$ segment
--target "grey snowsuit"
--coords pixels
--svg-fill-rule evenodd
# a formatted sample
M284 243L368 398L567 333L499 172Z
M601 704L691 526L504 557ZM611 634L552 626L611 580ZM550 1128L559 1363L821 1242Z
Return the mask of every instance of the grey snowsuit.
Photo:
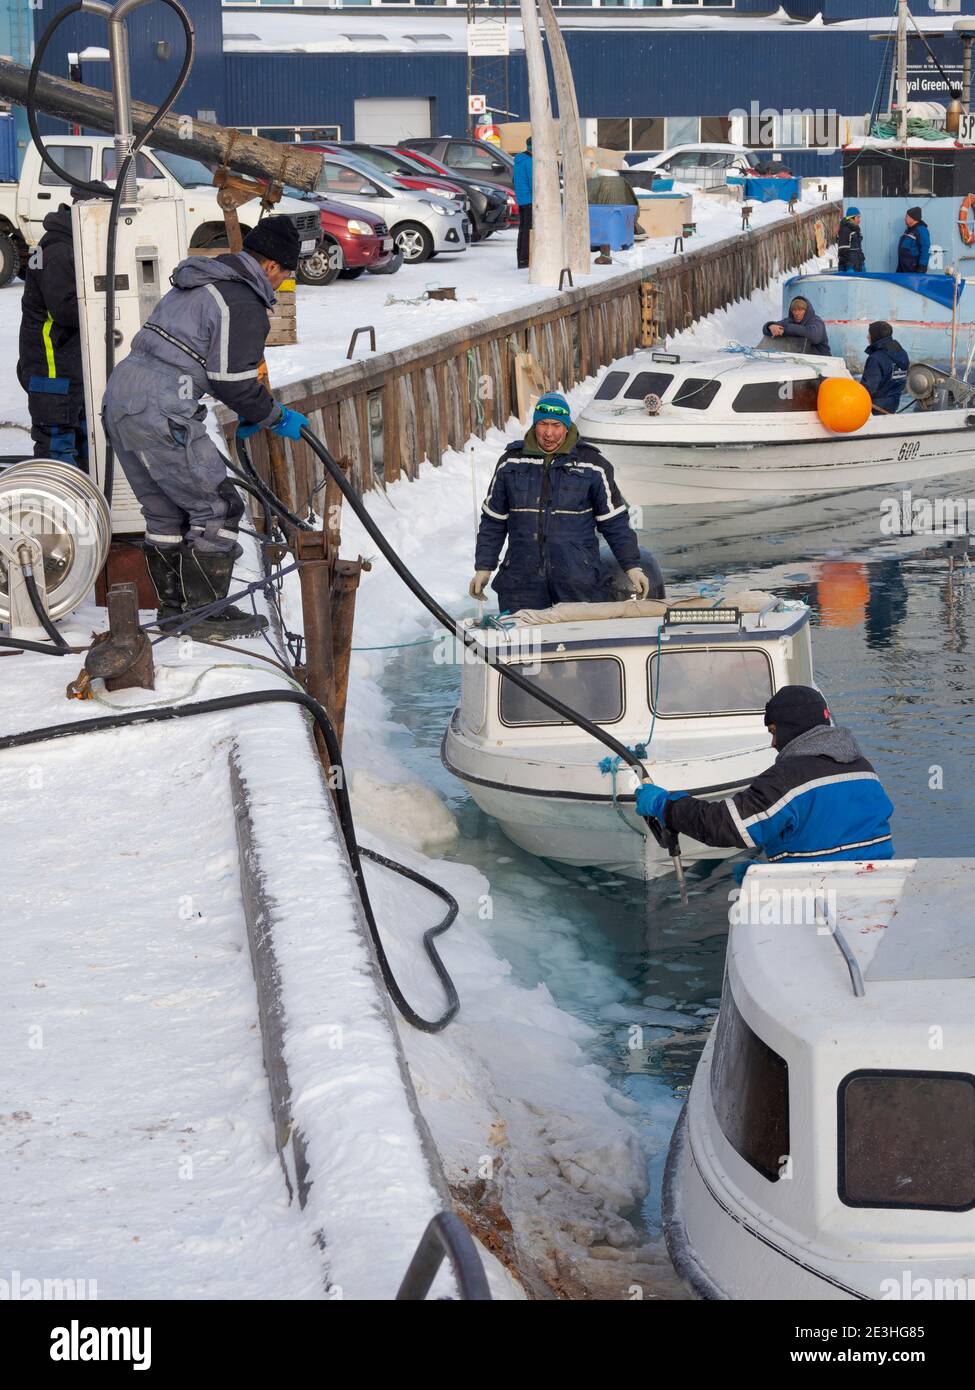
M133 340L131 353L117 365L109 380L103 402L103 422L117 459L146 517L146 541L163 548L187 543L203 551L238 553L235 538L243 504L227 473L225 458L207 432L201 396L209 393L236 411L243 422L271 425L281 417L281 409L257 375L269 328L267 310L274 304L274 292L258 261L246 252L211 257L190 257L179 264L172 276L173 288L160 301Z

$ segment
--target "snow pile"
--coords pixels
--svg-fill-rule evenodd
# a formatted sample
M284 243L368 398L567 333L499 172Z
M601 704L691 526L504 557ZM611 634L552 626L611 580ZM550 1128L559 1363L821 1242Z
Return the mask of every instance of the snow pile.
M426 852L442 851L455 841L459 832L456 821L449 809L432 790L420 783L391 783L360 770L353 774L349 787L356 827L393 836L396 840Z

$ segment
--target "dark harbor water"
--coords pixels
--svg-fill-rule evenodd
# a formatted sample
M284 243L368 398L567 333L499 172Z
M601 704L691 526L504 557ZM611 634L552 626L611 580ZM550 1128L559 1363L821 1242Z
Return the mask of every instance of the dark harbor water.
M893 825L896 856L963 856L975 853L975 573L957 561L952 572L944 535L889 535L892 489L879 490L749 509L668 507L652 517L640 540L654 551L668 584L690 593L726 578L732 588L758 587L811 604L815 674L838 723L852 729L897 807ZM689 906L681 907L672 877L647 885L595 871L572 870L533 858L513 845L439 762L442 733L456 702L459 676L456 667L432 665L425 647L398 650L383 675L392 718L405 728L394 749L415 774L446 799L461 825L461 838L449 856L473 864L488 877L495 902L494 940L525 986L545 982L557 1002L597 1030L592 1054L610 1068L620 1089L635 1101L647 1132L652 1188L643 1213L650 1233L659 1232L659 1183L667 1140L709 1030L721 985L727 928L728 894L734 885L729 862L698 865L688 872ZM971 499L969 514L975 524L975 471L915 486L912 499Z

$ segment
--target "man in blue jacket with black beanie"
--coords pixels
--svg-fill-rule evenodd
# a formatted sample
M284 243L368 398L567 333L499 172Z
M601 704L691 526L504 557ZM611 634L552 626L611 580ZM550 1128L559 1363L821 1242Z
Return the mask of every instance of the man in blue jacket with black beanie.
M860 382L870 394L873 404L873 412L887 414L897 412L906 382L910 361L899 342L894 338L892 325L884 320L870 323L868 331L869 344L866 350L866 361Z
M747 788L726 799L711 801L645 783L636 791L636 810L640 815L654 817L672 831L714 847L763 850L771 863L888 859L894 856L889 820L894 809L873 768L848 730L834 726L823 694L809 686L785 686L766 704L765 721L778 754L774 763Z
M602 587L597 530L604 537L639 599L649 595L649 581L642 568L638 540L630 524L627 506L616 485L611 465L593 446L582 442L572 421L570 407L563 396L552 391L539 398L527 436L508 447L498 462L482 510L475 555L476 572L468 588L471 596L483 601L486 587L507 538L506 555L493 583L501 611L549 607L560 602L597 601Z

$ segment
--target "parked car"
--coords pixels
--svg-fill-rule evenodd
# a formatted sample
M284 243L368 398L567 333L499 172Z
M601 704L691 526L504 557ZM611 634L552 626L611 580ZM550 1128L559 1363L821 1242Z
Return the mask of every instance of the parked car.
M18 270L29 250L43 235L43 218L63 202L71 203L69 188L43 162L33 142L27 146L19 183L0 184L0 285L6 284ZM186 213L188 238L191 249L227 245L224 221L210 169L197 159L147 147L137 155L136 172L141 196L154 195L161 197L183 196ZM111 136L57 136L45 142L56 162L76 179L115 182L116 154ZM315 249L321 237L318 212L299 199L284 196L274 210L292 217L308 253ZM261 216L258 200L242 205L239 215L242 231L246 234Z
M757 152L751 149L718 143L694 145L679 145L649 156L635 164L630 164L630 169L651 170L659 175L672 176L675 180L704 187L720 186L726 182L727 177L758 173L761 160Z
M492 143L483 140L446 137L433 138L410 138L398 142L399 147L429 155L443 164L450 172L483 182L512 188L514 183L513 158Z
M333 201L317 195L306 196L318 206L323 238L316 252L300 261L296 277L301 283L316 286L330 285L341 275L355 279L367 269L388 274L398 270L402 260L387 224L379 214Z
M454 200L432 194L424 195L404 187L394 178L353 155L326 151L316 191L326 197L379 215L389 226L395 244L407 263L419 263L443 252L461 252L466 250L470 234L470 222Z
M480 182L457 173L452 174L445 167L427 158L420 159L417 152L407 153L403 148L350 143L342 146L395 177L405 186L440 191L452 190L465 200L467 213L471 221L473 242L482 241L507 224L509 219L505 190L496 185Z

